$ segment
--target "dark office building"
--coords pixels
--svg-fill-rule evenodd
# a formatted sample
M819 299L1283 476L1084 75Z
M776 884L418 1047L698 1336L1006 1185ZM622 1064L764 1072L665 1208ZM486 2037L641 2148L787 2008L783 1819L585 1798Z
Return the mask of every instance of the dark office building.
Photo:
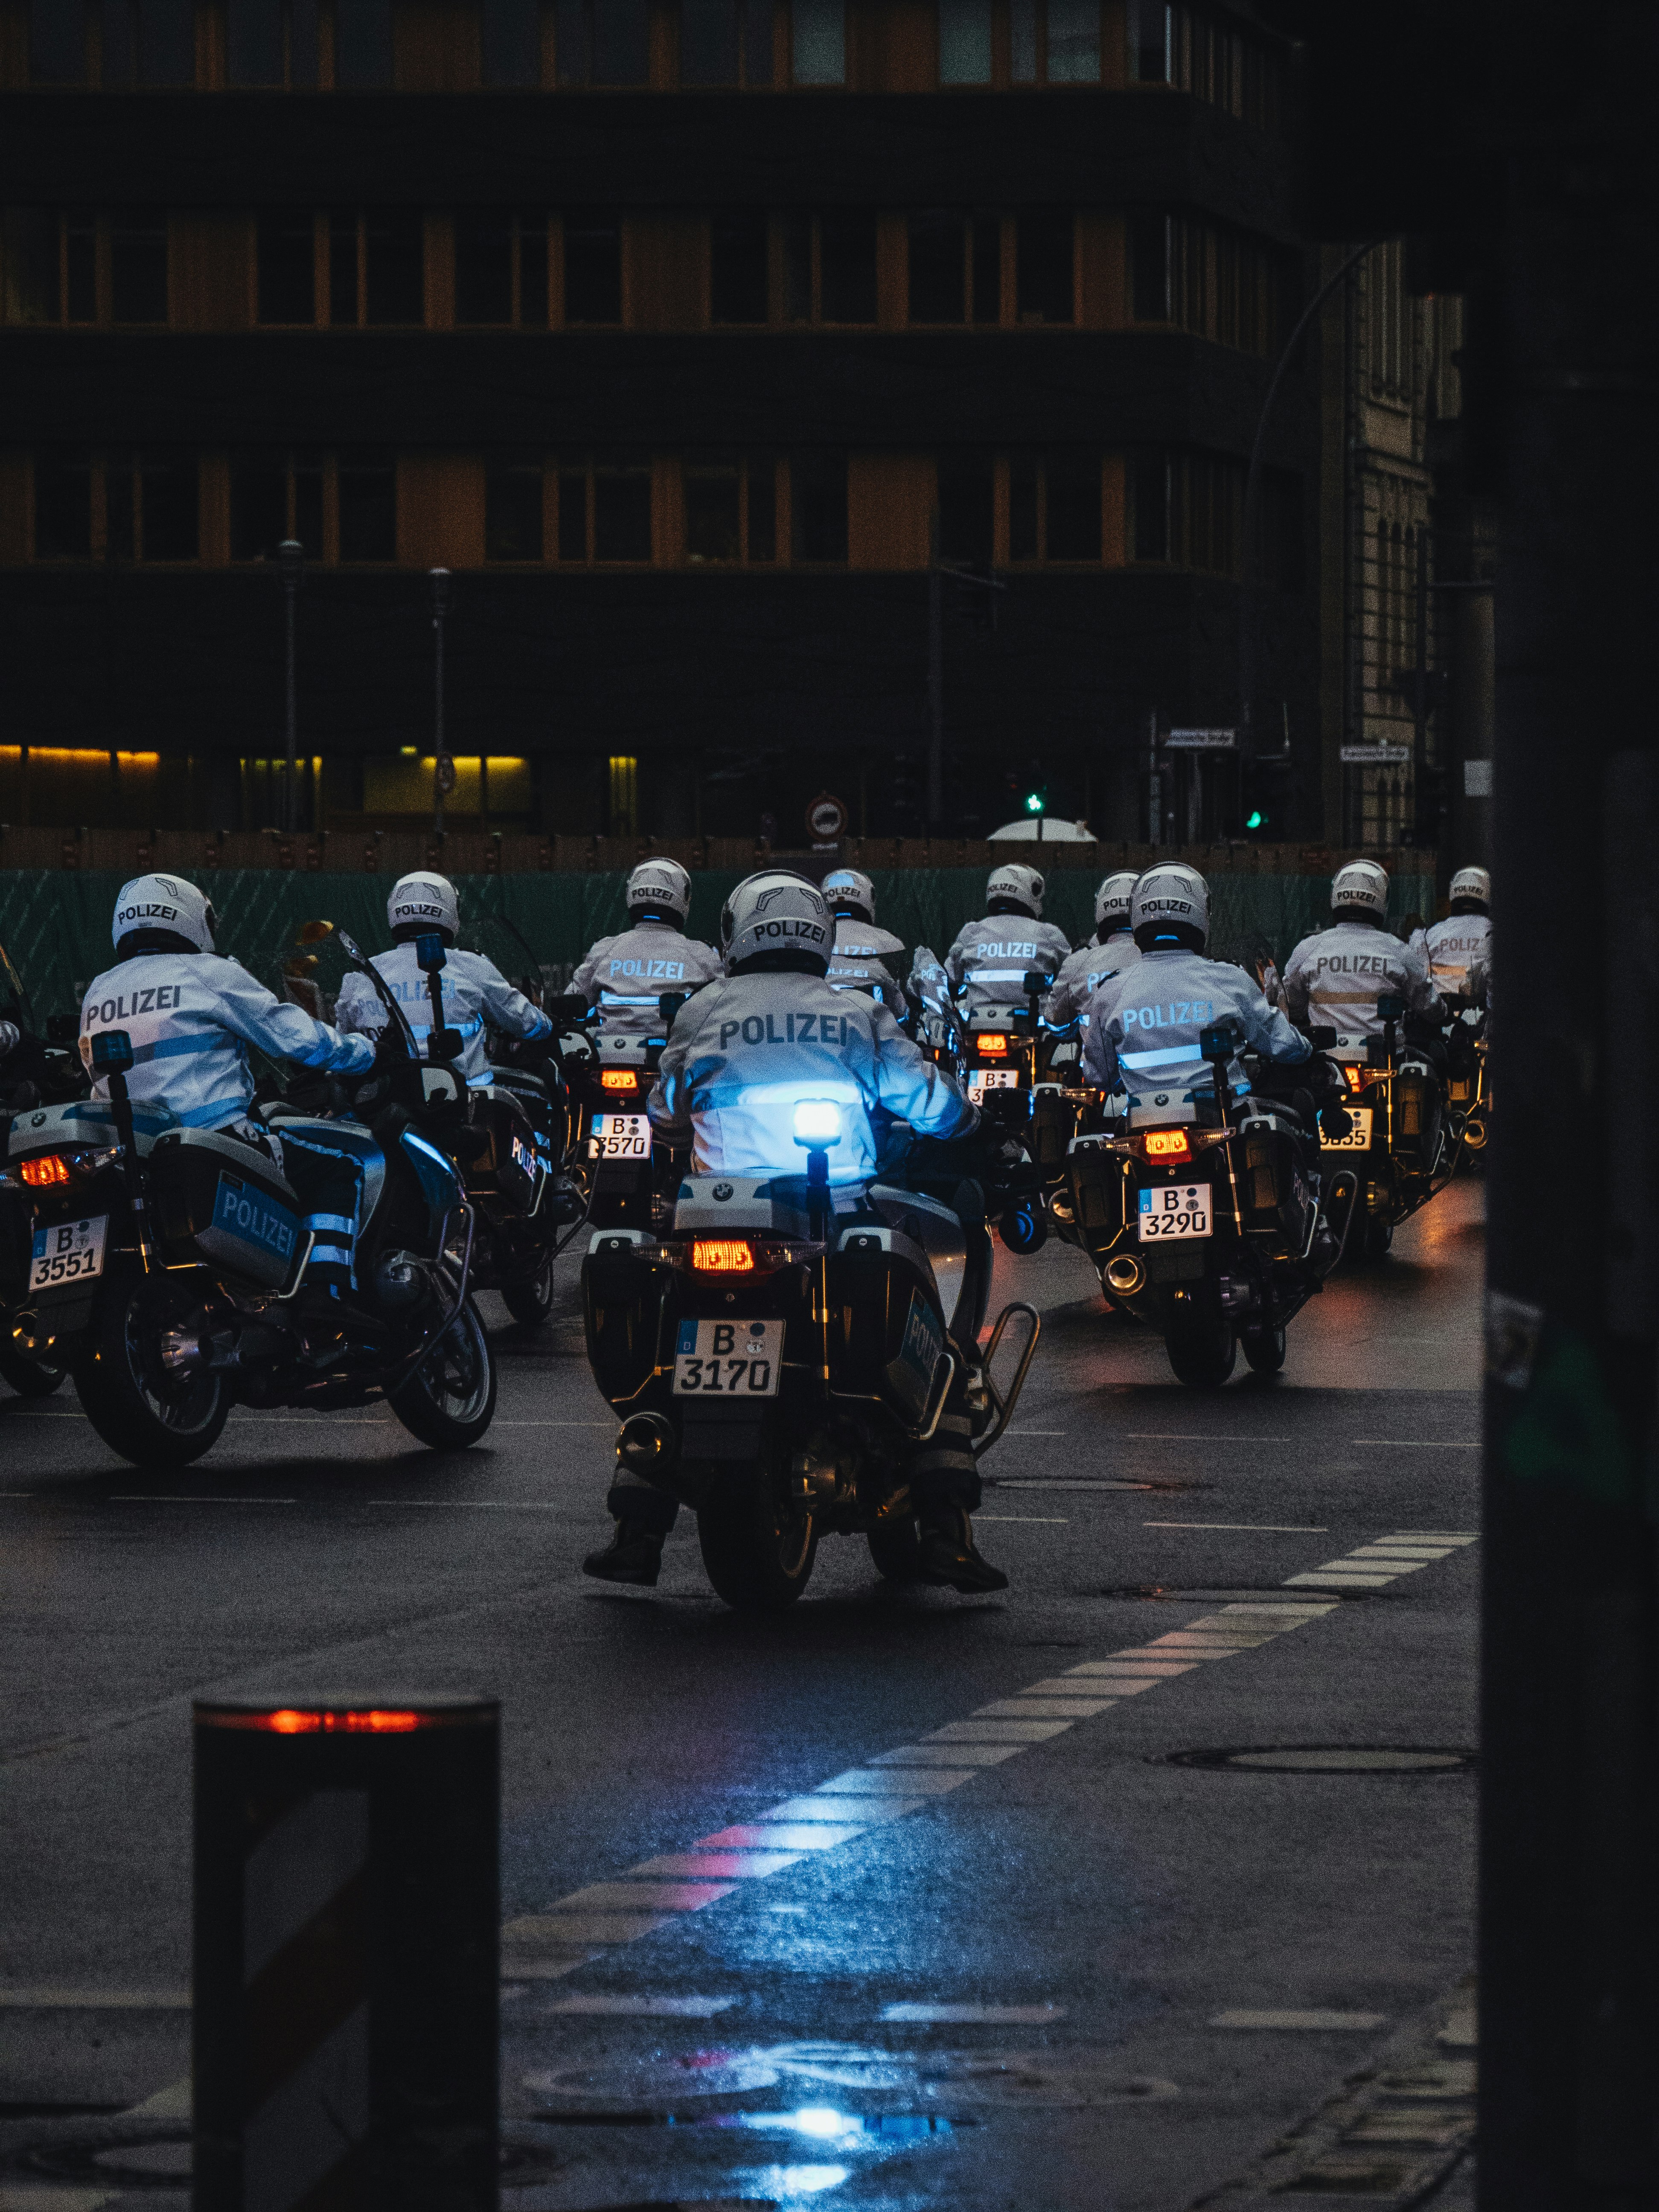
M303 809L327 825L389 824L430 807L434 644L428 569L452 571L445 645L451 819L643 834L799 834L803 806L827 787L870 835L922 829L936 718L945 827L982 833L1033 789L1106 833L1137 830L1152 728L1237 724L1245 467L1272 367L1308 281L1293 230L1280 51L1241 10L1119 0L0 0L1 634L0 819L253 826L274 817L284 735L283 539L305 546L296 647ZM1258 727L1314 759L1319 744L1318 368L1310 351L1275 407L1253 572L1259 619ZM1228 828L1232 764L1182 769L1181 835Z

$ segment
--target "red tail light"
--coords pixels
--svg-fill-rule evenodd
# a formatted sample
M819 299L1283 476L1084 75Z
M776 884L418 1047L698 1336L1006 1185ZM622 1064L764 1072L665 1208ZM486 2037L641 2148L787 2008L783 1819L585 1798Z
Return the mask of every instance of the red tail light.
M1190 1159L1192 1151L1186 1131L1179 1129L1152 1131L1146 1133L1145 1141L1146 1157L1150 1160L1175 1161Z
M71 1179L67 1162L60 1155L48 1154L23 1162L20 1170L24 1184L37 1188L65 1184Z
M1008 1037L1003 1033L983 1033L975 1041L977 1048L981 1054L988 1056L1005 1056L1008 1050Z
M750 1243L742 1239L699 1239L693 1241L693 1267L701 1271L739 1273L754 1271L756 1267L755 1251Z
M608 1091L617 1092L634 1092L639 1089L639 1077L634 1070L612 1068L602 1071L600 1079L602 1087Z

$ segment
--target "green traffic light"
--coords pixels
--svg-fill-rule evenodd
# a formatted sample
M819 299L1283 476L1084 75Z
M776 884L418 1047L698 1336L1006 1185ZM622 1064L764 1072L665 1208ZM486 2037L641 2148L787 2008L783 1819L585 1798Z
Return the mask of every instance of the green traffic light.
M1040 793L1034 793L1028 794L1025 803L1028 812L1034 815L1040 814L1044 811L1044 800Z
M1247 817L1245 827L1250 830L1255 830L1265 826L1265 817L1260 810L1256 809L1252 811Z

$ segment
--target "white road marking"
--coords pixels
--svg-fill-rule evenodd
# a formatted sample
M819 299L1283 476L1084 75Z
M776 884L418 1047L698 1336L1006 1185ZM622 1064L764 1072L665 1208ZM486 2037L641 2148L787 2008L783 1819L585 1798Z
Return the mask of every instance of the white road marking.
M1288 1578L1289 1585L1305 1586L1379 1588L1393 1578L1389 1576L1322 1571L1299 1574Z
M1480 1443L1465 1443L1430 1440L1359 1438L1351 1440L1351 1445L1379 1448L1446 1449L1468 1450L1480 1450Z
M902 2002L885 2005L878 2014L882 2022L894 2024L973 2024L1039 2026L1057 2022L1066 2016L1066 2008L1051 2003L1024 2006L969 2003L936 2003Z
M1021 1428L1007 1430L1005 1433L1007 1437L1024 1436L1056 1439L1063 1438L1068 1432L1042 1431Z
M903 1747L877 1755L871 1762L872 1765L905 1768L922 1766L962 1766L985 1767L998 1764L1029 1747L1023 1742L964 1744L959 1741L950 1743L921 1743Z
M100 2212L98 2209L114 2203L116 2192L97 2189L68 2188L28 2185L0 2184L0 2212Z
M57 2009L118 2010L136 2009L188 2010L192 2006L189 1990L82 1990L50 1985L0 1989L0 2009Z
M643 1908L678 1912L698 1911L732 1893L732 1883L689 1881L614 1881L592 1884L556 1901L545 1910L550 1915Z
M279 1506L295 1506L300 1502L295 1498L271 1498L208 1493L173 1495L152 1493L109 1494L105 1502L159 1504L162 1503Z
M1129 1432L1124 1440L1188 1443L1219 1443L1252 1446L1263 1443L1290 1443L1295 1440L1289 1436L1266 1436L1189 1434L1182 1432Z
M1389 2016L1382 2013L1326 2009L1291 2010L1262 2009L1232 2009L1213 2015L1207 2023L1211 2027L1227 2029L1341 2033L1371 2031L1387 2025Z
M802 1853L832 1849L864 1833L865 1825L795 1824L765 1822L730 1826L696 1840L693 1849L771 1849L784 1852ZM894 1817L890 1812L884 1812L883 1818Z
M374 1505L403 1508L429 1508L443 1510L471 1510L482 1509L541 1511L563 1510L562 1500L517 1501L462 1498L387 1498L369 1496L352 1501Z
M1113 1699L1135 1695L1159 1686L1164 1676L1133 1674L1115 1674L1104 1668L1098 1669L1079 1669L1068 1671L1088 1675L1090 1686L1110 1692Z
M1035 1525L1069 1525L1069 1521L1062 1516L1001 1516L976 1512L973 1516L976 1524L991 1523L1024 1523Z
M1182 1522L1147 1521L1141 1524L1144 1528L1240 1532L1310 1534L1314 1533L1329 1533L1328 1528L1288 1524L1244 1524L1196 1523Z
M968 1768L894 1771L887 1769L866 1768L848 1771L818 1785L814 1794L832 1796L859 1796L890 1791L900 1796L942 1796L974 1778L973 1770Z
M519 1942L540 1942L574 1948L587 1945L607 1945L630 1942L673 1923L678 1914L621 1911L606 1913L557 1913L523 1916L504 1926L502 1937Z
M1073 1723L1067 1720L972 1720L953 1723L932 1733L925 1741L947 1743L1042 1742L1066 1731Z
M874 1826L903 1817L925 1802L919 1794L906 1798L819 1796L805 1795L783 1801L757 1817L762 1820L785 1824L825 1822L856 1824L860 1827Z
M128 2108L126 2116L167 2119L190 2119L192 2110L192 2078L186 2074L147 2098Z
M557 2001L547 2009L554 2014L644 2018L711 2018L729 2008L738 2001L734 1997L663 1996L595 1994L571 1995Z
M657 1875L708 1880L764 1878L799 1863L801 1853L749 1850L675 1853L658 1856L624 1870L629 1876Z
M1044 1718L1089 1718L1108 1709L1113 1699L1096 1700L1075 1695L1061 1698L1018 1698L998 1701L975 1710L982 1717L1015 1717L1027 1715Z

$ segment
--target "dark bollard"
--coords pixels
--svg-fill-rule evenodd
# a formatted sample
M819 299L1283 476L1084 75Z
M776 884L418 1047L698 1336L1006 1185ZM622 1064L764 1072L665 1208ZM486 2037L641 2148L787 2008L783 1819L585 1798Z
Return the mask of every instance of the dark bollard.
M309 1698L198 1702L194 1712L194 2212L494 2212L498 2202L499 1711L494 1700L441 1695L398 1700Z

